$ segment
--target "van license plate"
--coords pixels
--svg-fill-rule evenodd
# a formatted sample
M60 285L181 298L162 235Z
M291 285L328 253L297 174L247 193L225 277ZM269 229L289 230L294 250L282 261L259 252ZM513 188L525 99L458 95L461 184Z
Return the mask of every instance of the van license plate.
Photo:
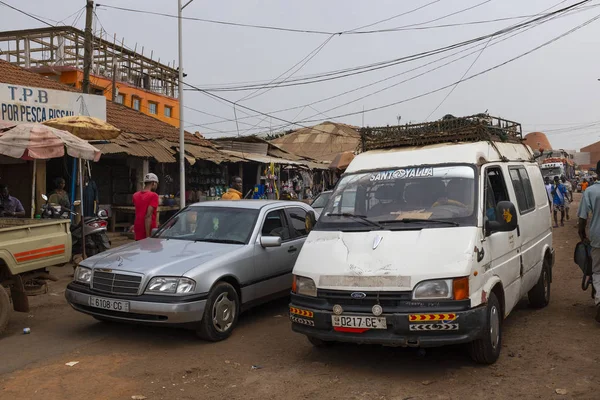
M110 299L97 297L89 297L89 305L92 307L99 308L107 310L125 312L129 312L129 302Z
M360 328L373 329L387 329L386 317L377 317L355 316L344 316L332 315L332 325L335 327Z

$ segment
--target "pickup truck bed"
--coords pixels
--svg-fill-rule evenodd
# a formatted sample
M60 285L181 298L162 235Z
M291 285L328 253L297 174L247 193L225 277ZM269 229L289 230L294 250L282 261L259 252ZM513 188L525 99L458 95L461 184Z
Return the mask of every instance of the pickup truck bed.
M71 257L71 243L70 220L60 219L20 219L0 218L0 268L7 267L10 275L16 275L57 265L68 263ZM0 273L0 277L4 274Z

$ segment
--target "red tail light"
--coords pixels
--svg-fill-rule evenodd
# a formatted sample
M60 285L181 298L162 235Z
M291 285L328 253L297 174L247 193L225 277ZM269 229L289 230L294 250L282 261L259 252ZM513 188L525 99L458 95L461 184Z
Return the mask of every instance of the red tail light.
M89 226L93 228L96 228L107 227L108 224L107 221L96 221L94 222L88 223L88 227Z

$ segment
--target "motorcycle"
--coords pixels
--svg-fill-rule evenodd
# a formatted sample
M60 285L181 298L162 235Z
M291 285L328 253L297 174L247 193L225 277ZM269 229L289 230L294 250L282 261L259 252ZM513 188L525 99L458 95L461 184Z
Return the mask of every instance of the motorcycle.
M111 247L111 243L107 234L108 218L108 213L104 210L100 210L95 217L84 217L85 243L86 256L92 256L107 250ZM41 197L47 202L42 207L41 218L51 218L70 219L72 215L79 215L72 210L67 209L59 205L48 202L49 198L45 195ZM81 224L71 224L70 230L72 237L72 255L82 254L82 228ZM74 206L78 206L81 202L77 200L74 202Z

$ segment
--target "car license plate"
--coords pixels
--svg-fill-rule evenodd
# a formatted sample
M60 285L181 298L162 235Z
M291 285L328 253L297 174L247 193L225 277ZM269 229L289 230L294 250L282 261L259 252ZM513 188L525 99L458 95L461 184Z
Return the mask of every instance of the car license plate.
M89 305L92 307L99 308L107 310L125 312L129 312L129 302L110 299L98 297L93 297L93 296L89 298Z
M332 325L335 327L360 328L373 329L387 329L386 317L378 317L356 316L344 316L332 315Z

